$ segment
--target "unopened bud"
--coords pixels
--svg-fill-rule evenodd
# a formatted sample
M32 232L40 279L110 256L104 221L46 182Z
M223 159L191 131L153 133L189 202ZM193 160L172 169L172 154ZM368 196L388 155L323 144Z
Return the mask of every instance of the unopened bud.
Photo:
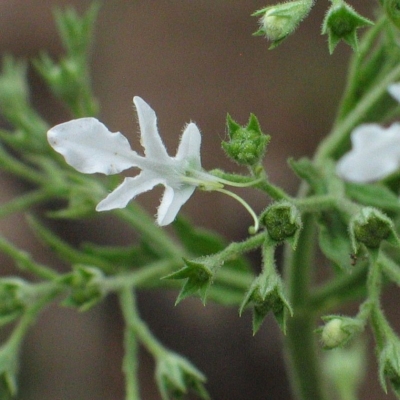
M253 35L265 35L272 43L271 48L278 46L282 41L296 29L298 25L308 14L314 4L314 0L300 0L298 1L291 1L264 8L254 13L253 16L261 16L260 21L260 29Z
M275 203L268 207L260 217L260 223L266 227L269 235L272 239L280 242L295 236L300 230L302 226L300 215L300 213L294 205L286 201Z

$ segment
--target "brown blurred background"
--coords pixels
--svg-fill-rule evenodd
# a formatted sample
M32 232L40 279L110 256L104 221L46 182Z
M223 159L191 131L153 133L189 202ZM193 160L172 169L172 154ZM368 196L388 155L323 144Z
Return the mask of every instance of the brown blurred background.
M228 1L224 0L150 0L144 1L106 0L100 12L92 55L93 85L101 105L101 120L113 131L119 130L129 137L133 147L139 147L136 120L131 102L134 95L142 96L157 112L161 135L173 155L183 125L191 120L197 123L203 134L202 158L205 169L240 170L224 156L219 144L225 137L225 118L228 111L240 124L246 124L250 111L257 115L265 132L273 135L265 163L270 179L294 194L298 182L285 163L288 156L298 157L312 154L319 140L328 132L343 86L350 49L342 42L331 57L328 52L327 38L320 35L320 28L328 3L319 1L297 32L274 51L268 51L269 44L265 39L251 36L257 28L257 19L249 15L267 4L257 0ZM191 359L209 378L208 388L213 398L219 400L287 400L291 399L283 365L280 333L272 318L268 318L257 335L252 337L250 313L239 319L237 309L227 309L209 304L205 309L197 299L189 299L174 308L175 293L140 293L139 303L143 317L164 343ZM111 298L85 315L65 308L50 307L27 337L21 363L21 400L123 400L123 379L120 370L122 351L122 324L115 299ZM56 6L74 5L80 11L87 9L90 1L20 0L2 0L0 4L0 51L27 58L37 56L40 50L46 49L55 57L62 51L52 18L52 9ZM215 229L230 240L238 240L244 237L251 222L246 211L234 201L219 194L197 192L182 210L201 226ZM88 223L64 223L59 227L74 244L84 237L104 243L129 243L128 230L110 218ZM38 260L54 262L31 235L22 216L13 216L2 221L2 233L12 241L33 252ZM68 115L45 89L36 75L31 70L32 100L53 125L68 119ZM159 399L152 377L153 367L150 357L142 351L141 381L144 400ZM0 201L4 202L25 189L18 183L3 175ZM372 17L377 1L351 0L351 4L366 16ZM246 190L244 196L258 212L267 205L265 197ZM382 390L373 383L363 390L360 399L383 399ZM154 214L161 191L138 198ZM1 268L5 275L14 272L12 263L5 258ZM396 308L390 311L396 320Z

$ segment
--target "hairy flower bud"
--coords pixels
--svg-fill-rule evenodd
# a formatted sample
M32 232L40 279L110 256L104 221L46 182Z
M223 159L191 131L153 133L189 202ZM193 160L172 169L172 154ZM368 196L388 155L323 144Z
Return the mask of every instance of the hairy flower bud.
M353 247L357 247L357 242L363 244L368 248L375 249L379 247L382 240L388 240L393 244L398 244L398 240L394 230L392 221L384 214L378 210L371 207L364 207L353 219L350 224L350 233L353 240Z
M352 318L333 315L334 316L328 316L323 318L326 323L322 328L319 328L317 332L319 332L321 336L321 340L322 344L325 349L332 349L346 345L353 337L361 331L363 327L362 322L356 319Z
M254 166L260 162L265 154L266 148L270 140L270 136L263 133L259 124L257 117L251 113L247 126L241 126L234 121L228 113L227 122L228 133L230 138L230 142L222 142L222 146L228 156L240 165Z
M268 207L262 214L260 218L260 223L266 227L269 235L274 240L280 242L293 237L299 232L302 226L300 213L294 205L286 201L275 203Z
M270 48L274 48L280 44L287 36L294 32L298 25L308 14L314 4L314 0L301 0L297 1L292 1L267 7L254 13L253 16L261 16L260 21L260 29L253 35L265 35L272 43Z

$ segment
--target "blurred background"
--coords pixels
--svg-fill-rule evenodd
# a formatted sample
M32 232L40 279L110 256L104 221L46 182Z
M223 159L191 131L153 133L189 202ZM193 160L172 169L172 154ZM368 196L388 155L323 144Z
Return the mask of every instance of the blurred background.
M287 158L311 155L320 139L328 133L345 81L347 63L351 52L346 44L340 43L332 56L328 54L327 37L320 35L322 19L330 2L320 0L295 34L273 51L268 50L269 44L265 39L251 36L258 28L258 20L250 15L267 4L259 0L185 0L106 0L100 11L92 54L93 87L101 105L101 120L113 131L121 131L129 138L134 148L139 148L138 129L131 98L138 94L156 110L161 135L173 155L182 129L188 121L195 121L203 133L202 155L204 169L222 168L228 171L241 171L224 156L220 143L226 137L225 120L227 112L241 124L245 124L251 112L256 114L265 133L272 135L265 163L271 180L294 194L298 181L286 165ZM189 299L174 307L176 293L140 293L139 304L142 315L156 335L169 347L185 355L208 376L208 388L214 400L291 400L284 370L281 335L273 319L268 317L256 336L252 337L250 312L239 318L237 308L227 309L211 304L204 308L198 299ZM83 315L67 308L50 307L43 315L26 340L21 363L21 400L118 400L124 397L123 378L121 372L122 342L122 324L116 301L113 297ZM63 52L52 17L53 8L72 5L82 12L88 8L90 1L22 0L1 0L0 5L0 52L26 58L36 57L43 48L55 57ZM251 221L245 209L233 200L219 194L197 192L183 210L197 225L214 229L231 241L244 238ZM59 229L73 243L78 244L82 238L110 244L126 244L132 240L126 227L107 216L90 222L61 223ZM32 236L21 215L2 220L2 234L25 249L32 251L37 260L57 264ZM64 108L50 95L37 75L31 69L32 101L52 125L70 119ZM160 400L153 380L152 359L143 351L141 373L143 400ZM5 202L25 189L22 184L2 175L1 202ZM350 4L365 16L372 18L377 0L350 0ZM259 212L269 204L264 196L242 190L243 197ZM360 395L362 399L384 398L375 378L369 382ZM151 213L155 213L161 190L137 198ZM10 260L2 258L1 274L8 275L15 271ZM388 311L394 323L399 319L397 307L389 307ZM376 367L372 362L370 370L374 376ZM386 301L389 306L392 298L390 293Z

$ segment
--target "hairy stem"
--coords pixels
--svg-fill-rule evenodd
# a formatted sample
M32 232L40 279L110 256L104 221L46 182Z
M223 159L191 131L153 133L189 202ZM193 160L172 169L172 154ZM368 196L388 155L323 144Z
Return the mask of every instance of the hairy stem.
M310 284L312 271L314 234L313 220L311 216L304 217L304 227L301 233L296 251L293 253L287 245L286 250L286 256L285 270L289 301L293 309L293 317L289 318L287 322L286 349L286 356L289 375L294 394L300 400L321 400L325 399L325 395L323 391L320 373L320 368L318 364L314 334L315 324L315 314L309 309L308 304L310 293Z

